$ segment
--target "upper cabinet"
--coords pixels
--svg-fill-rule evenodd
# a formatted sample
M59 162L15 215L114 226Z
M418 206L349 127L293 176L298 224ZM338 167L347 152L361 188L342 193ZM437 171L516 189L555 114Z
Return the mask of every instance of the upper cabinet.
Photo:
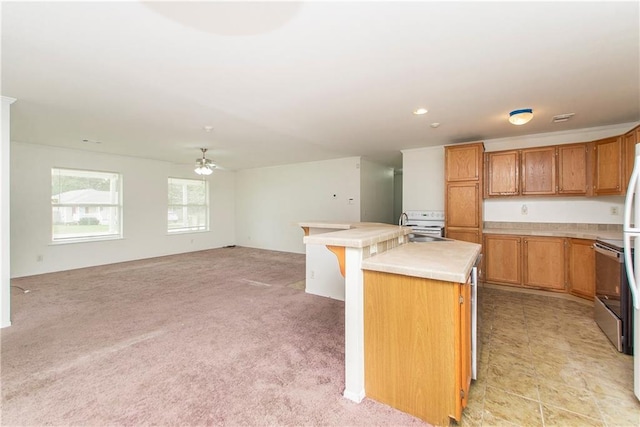
M471 144L460 146L448 146L445 152L445 179L447 182L462 181L478 181L481 177L481 166L482 156L484 149L482 144Z
M633 167L635 156L635 145L640 143L640 125L623 135L610 137L587 143L580 143L528 148L519 150L508 150L485 153L485 184L483 193L485 198L511 196L567 196L576 195L589 196L612 195L624 195Z
M499 196L520 195L519 178L519 151L513 150L511 151L503 151L486 153L486 166L485 164L486 178L485 197Z
M624 194L626 183L623 182L623 156L622 145L623 137L611 137L592 142L594 163L593 174L593 195L619 195Z
M569 195L587 195L589 187L587 170L589 170L589 152L588 145L584 143L572 144L562 145L557 147L558 166L558 194Z
M635 158L635 148L636 144L640 143L640 126L637 126L623 136L623 156L625 160L624 165L625 163L623 181L625 184L628 183L633 169Z
M556 146L544 147L521 150L521 195L555 195L558 189L556 181Z

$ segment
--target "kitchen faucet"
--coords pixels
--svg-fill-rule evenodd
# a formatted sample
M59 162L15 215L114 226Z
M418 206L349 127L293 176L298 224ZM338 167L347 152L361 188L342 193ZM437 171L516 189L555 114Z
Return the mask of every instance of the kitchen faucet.
M399 226L405 225L403 223L403 218L406 221L408 221L408 216L406 212L404 212L400 215L399 222Z

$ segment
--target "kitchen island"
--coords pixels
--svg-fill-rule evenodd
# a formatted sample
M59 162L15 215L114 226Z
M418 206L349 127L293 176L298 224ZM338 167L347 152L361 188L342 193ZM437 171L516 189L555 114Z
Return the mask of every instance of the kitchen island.
M470 340L470 311L466 305L460 303L460 297L469 301L469 288L466 283L480 251L480 245L457 241L414 243L409 241L410 229L391 224L352 224L352 228L306 235L303 242L307 245L324 245L329 247L344 275L345 293L345 397L358 403L367 395L436 424L449 416L458 419L462 408L466 402L466 396L460 397L460 390L468 389L463 378L470 369L462 345ZM406 375L395 373L380 376L376 371L385 370L388 362L384 357L367 351L371 347L392 354L406 353L410 356L416 348L399 348L397 342L378 330L386 316L401 316L403 304L409 304L411 311L431 313L430 317L409 319L409 323L429 334L417 336L409 334L406 338L418 346L427 363L432 362L427 353L441 352L438 370L448 369L450 378L434 384L441 390L435 389L426 395L424 387L405 387ZM401 401L411 400L426 403L429 408L435 405L437 409L414 410L411 406L388 398L380 390L386 390L393 395L398 387L407 390ZM396 367L408 367L401 356L393 362ZM430 335L436 331L438 336L448 335L443 342ZM320 223L299 223L303 228L312 224L319 228ZM391 328L402 328L402 321L398 320ZM396 301L401 305L389 306L385 301ZM420 367L421 372L432 372L424 367ZM373 295L365 302L365 293ZM455 396L449 396L451 390L455 390ZM447 397L434 397L445 393ZM444 404L434 402L447 400Z

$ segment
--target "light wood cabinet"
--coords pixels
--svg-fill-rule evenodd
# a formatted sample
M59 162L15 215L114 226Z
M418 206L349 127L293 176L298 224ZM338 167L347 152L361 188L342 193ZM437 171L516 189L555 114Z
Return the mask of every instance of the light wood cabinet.
M588 191L588 176L589 160L588 156L589 152L587 144L582 143L578 144L570 144L558 146L558 194L567 195L586 195Z
M452 227L465 227L475 229L479 229L481 225L480 212L479 206L482 202L480 195L480 184L477 182L455 182L446 184L446 222L447 228Z
M483 211L483 200L482 195L484 171L484 146L482 142L469 144L450 146L445 147L445 237L482 244Z
M484 268L485 280L492 283L514 285L521 286L521 237L512 235L484 234Z
M633 129L629 132L624 135L623 140L623 151L624 165L623 182L625 185L628 184L633 169L635 158L635 148L636 144L640 143L640 126Z
M556 177L556 146L550 147L544 147L522 150L520 154L521 160L521 168L520 172L521 180L521 195L551 195L555 194L557 190Z
M527 287L531 287L547 289L561 290L565 289L565 238L528 236L523 238L523 285Z
M431 424L438 425L449 425L450 417L459 421L466 402L471 379L470 286L464 283L456 283L364 270L364 316L365 388L366 396L413 415Z
M591 247L592 241L580 239L571 239L560 237L534 236L527 236L506 234L484 234L484 251L485 281L491 283L566 292L570 292L581 297L593 298L595 270L594 255Z
M611 137L592 142L594 163L593 172L593 191L594 195L617 195L624 194L623 171L622 137Z
M451 239L464 241L473 243L482 244L482 234L479 229L473 228L463 228L451 227L447 229L447 233L446 237Z
M482 164L482 157L484 149L482 144L465 144L467 145L451 146L447 147L445 151L445 179L447 182L458 181L477 181L481 178Z
M572 294L593 300L595 296L595 259L594 240L578 239L568 239L568 291Z
M516 149L511 151L491 152L485 155L486 160L485 170L487 171L485 197L516 195L520 195L519 178L519 153Z

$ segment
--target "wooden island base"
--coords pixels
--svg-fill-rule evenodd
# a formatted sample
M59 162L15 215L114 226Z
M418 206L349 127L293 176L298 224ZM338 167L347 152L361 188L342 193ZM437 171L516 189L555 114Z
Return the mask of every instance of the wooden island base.
M413 415L435 425L449 425L450 418L460 421L462 410L465 406L471 379L470 286L464 283L458 283L364 270L364 335L365 357L365 390L368 397Z

